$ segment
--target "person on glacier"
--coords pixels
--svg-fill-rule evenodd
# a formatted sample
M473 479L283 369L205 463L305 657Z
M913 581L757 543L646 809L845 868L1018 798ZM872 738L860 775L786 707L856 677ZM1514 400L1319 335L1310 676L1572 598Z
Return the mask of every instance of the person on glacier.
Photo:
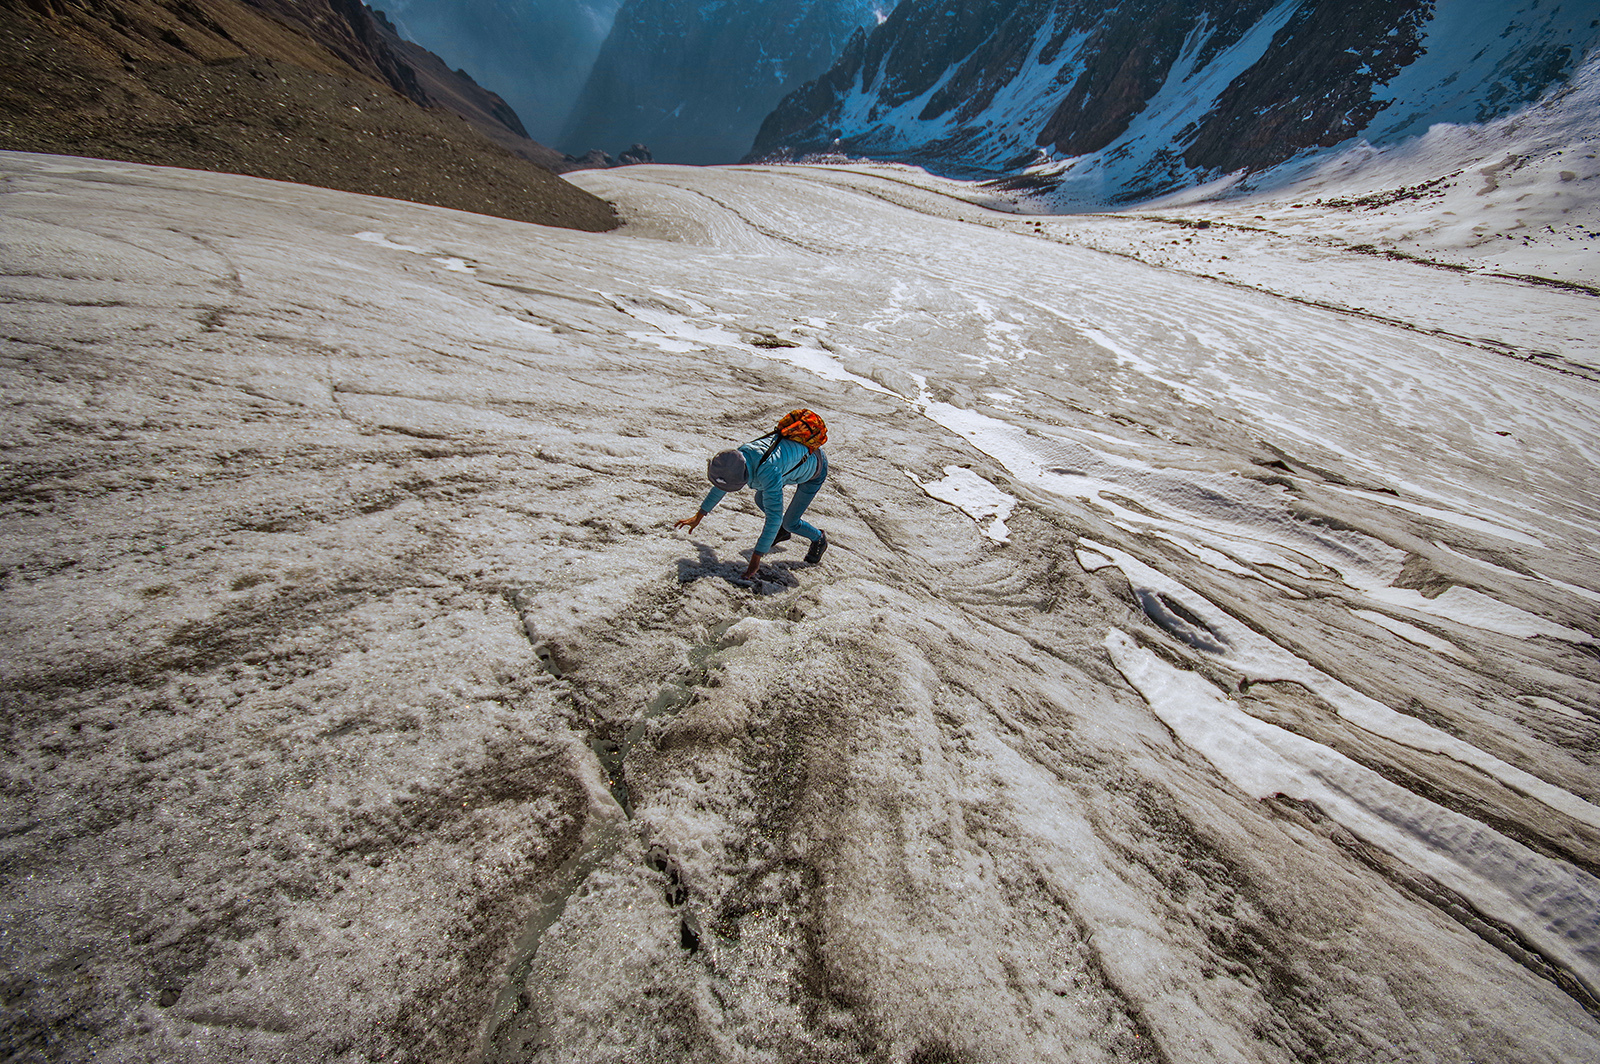
M753 580L767 551L796 534L812 541L804 560L810 564L818 563L829 545L825 533L803 520L803 515L827 477L828 463L823 447L828 436L824 420L810 409L796 409L783 417L773 432L736 448L719 452L708 461L708 477L712 486L694 516L675 521L675 527L693 530L728 493L749 486L766 520L744 574L744 580ZM788 485L797 485L791 501L785 509L783 488Z

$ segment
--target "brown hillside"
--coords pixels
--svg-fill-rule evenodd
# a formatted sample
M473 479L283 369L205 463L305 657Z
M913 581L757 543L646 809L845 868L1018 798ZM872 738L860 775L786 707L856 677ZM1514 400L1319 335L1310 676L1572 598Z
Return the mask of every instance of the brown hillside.
M0 149L78 155L237 173L408 200L548 225L602 232L618 224L610 206L488 138L457 113L416 102L431 101L411 66L384 43L369 12L353 0L263 0L281 19L238 0L0 0Z

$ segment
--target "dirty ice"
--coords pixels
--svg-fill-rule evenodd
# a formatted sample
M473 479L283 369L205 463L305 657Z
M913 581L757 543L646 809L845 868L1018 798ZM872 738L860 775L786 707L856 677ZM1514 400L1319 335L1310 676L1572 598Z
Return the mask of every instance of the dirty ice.
M1339 248L1250 213L1044 219L983 209L972 189L901 168L627 168L574 179L619 205L626 227L596 236L250 179L9 153L0 157L5 493L0 519L6 744L0 903L8 1028L36 1059L440 1061L1581 1061L1600 1053L1600 397L1594 292L1487 269L1450 270ZM797 539L775 549L754 588L737 584L760 517L736 494L690 535L671 529L701 498L708 454L753 438L797 405L828 419L831 477L808 514L834 545L815 567ZM1153 258L1154 237L1203 239L1216 269L1190 246Z

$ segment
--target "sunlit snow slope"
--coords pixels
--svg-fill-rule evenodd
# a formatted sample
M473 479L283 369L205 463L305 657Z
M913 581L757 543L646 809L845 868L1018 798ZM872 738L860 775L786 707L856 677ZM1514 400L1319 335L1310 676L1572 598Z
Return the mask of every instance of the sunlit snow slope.
M1600 392L1585 351L1550 320L1596 321L1596 296L1370 258L1339 259L1339 284L1382 292L1385 320L1073 244L1072 224L986 213L940 182L837 169L626 169L579 176L631 219L617 234L582 234L235 177L15 154L0 156L4 281L4 774L0 911L8 1049L43 1059L521 1061L1583 1061L1600 1055ZM670 528L700 500L707 454L754 437L799 404L828 418L832 475L809 515L834 543L818 567L780 545L755 589L734 584L759 523L747 500L730 499L691 536ZM1294 290L1327 260L1284 239L1257 247L1254 267ZM1486 301L1505 308L1482 336L1453 337L1432 324Z

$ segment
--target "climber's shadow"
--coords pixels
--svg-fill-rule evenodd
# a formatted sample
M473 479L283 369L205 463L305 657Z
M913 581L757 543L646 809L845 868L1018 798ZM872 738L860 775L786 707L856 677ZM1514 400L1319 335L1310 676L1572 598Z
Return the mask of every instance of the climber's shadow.
M800 585L791 570L804 564L791 561L763 563L754 581L747 581L742 577L748 564L749 551L742 552L745 558L738 561L721 559L711 547L699 542L693 542L697 552L696 558L680 558L677 564L679 584L687 584L709 577L720 578L740 587L751 588L764 595Z

